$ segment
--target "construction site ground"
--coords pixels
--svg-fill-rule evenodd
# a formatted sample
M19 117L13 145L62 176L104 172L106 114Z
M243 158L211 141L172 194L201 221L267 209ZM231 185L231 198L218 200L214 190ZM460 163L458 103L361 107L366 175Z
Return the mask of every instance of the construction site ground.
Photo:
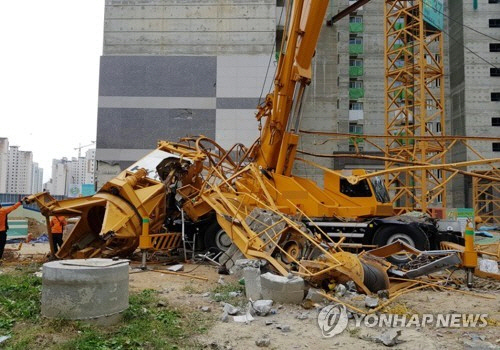
M345 346L355 349L381 349L387 347L374 340L388 328L355 327L352 319L344 332L331 338L323 338L317 322L318 308L305 309L302 305L273 305L277 313L262 317L255 316L255 320L247 324L234 322L233 317L229 316L228 322L221 322L222 303L227 302L244 310L248 302L243 295L232 297L227 292L243 290L236 277L229 275L219 275L215 266L207 264L184 264L184 273L191 275L205 277L208 281L138 269L139 262L131 262L130 277L130 294L147 289L155 290L160 299L186 313L195 313L205 318L209 326L207 331L198 335L188 348L227 349L243 349L256 348L256 341L263 338L270 339L269 349L332 349ZM395 314L448 314L452 313L469 314L488 314L488 326L481 328L436 328L432 326L401 328L400 343L394 346L395 349L454 349L477 348L486 342L500 349L500 283L490 280L478 280L480 288L472 288L473 292L494 297L492 300L451 291L447 292L430 290L415 291L402 296L389 305L384 311ZM0 268L7 269L5 265L13 267L16 261L42 261L49 250L48 244L26 244L17 252L8 252L12 261L8 261ZM165 269L165 266L149 264L147 269ZM284 333L277 325L287 325L291 329ZM7 245L11 249L16 249L17 245Z

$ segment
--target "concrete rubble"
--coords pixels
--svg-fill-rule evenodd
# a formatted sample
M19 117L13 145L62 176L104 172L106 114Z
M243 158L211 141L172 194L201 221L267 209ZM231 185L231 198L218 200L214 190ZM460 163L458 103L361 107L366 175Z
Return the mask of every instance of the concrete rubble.
M289 325L285 324L278 324L277 323L276 328L281 330L283 333L287 333L291 331L291 327Z
M254 317L252 315L249 310L248 310L245 315L237 316L233 316L234 323L235 322L242 323L248 323L254 321Z
M243 270L243 276L245 283L245 294L248 299L257 300L262 298L261 275L260 268L250 267L244 267Z
M254 259L239 259L234 262L234 264L230 269L230 273L234 275L238 278L244 277L243 276L243 270L246 268L252 268L259 269L267 264L268 263L264 260Z
M258 301L251 302L251 307L254 312L255 310L256 315L261 316L266 316L271 312L271 308L273 304L273 300L256 300Z
M223 303L223 311L229 315L233 316L238 314L240 312L240 308L234 306L228 303Z
M368 308L376 308L379 304L379 299L378 297L370 296L366 296L365 299L365 306Z
M305 298L307 300L309 300L314 303L319 303L328 302L328 301L323 295L319 294L324 292L324 291L320 289L314 288L309 288L308 292Z
M220 321L226 323L229 321L229 317L228 313L224 311L220 318Z
M169 271L177 272L184 271L184 265L182 264L175 264L177 265L173 265L167 268L168 272Z
M301 303L304 298L304 291L305 287L304 280L297 276L290 275L286 277L272 274L268 272L262 275L260 279L261 284L262 298L272 300L278 303L284 303L297 304Z
M265 337L263 337L256 340L255 343L257 347L268 347L270 344L271 343L269 338Z
M345 295L347 291L347 287L346 286L342 284L337 284L335 288L335 294L337 297L341 297Z
M375 341L389 347L391 347L398 344L402 342L398 338L401 334L401 330L395 329L391 329L389 330L384 332L380 335L375 338Z

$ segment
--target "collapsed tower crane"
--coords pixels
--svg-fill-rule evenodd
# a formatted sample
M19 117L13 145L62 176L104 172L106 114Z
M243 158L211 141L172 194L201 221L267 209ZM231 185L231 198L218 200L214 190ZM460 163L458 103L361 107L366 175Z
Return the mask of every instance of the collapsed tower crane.
M298 143L302 101L305 89L311 80L311 63L327 7L327 1L297 0L292 3L287 15L286 30L274 83L274 90L258 110L257 120L265 119L262 135L249 149L239 143L227 151L205 136L184 138L178 143L160 141L156 150L104 185L95 196L56 202L48 193L34 194L29 200L38 203L44 215L80 216L79 221L57 254L58 258L82 258L130 254L138 246L141 235L154 237L153 246L165 240L176 242L181 233L202 236L207 249L214 243L218 249L234 248L248 258L264 259L274 271L284 275L292 273L302 276L312 284L321 285L333 281L353 280L361 291L368 293L387 288L388 280L386 272L390 265L387 261L368 254L355 255L342 249L350 238L359 238L364 244L381 245L400 239L422 250L438 244L441 240L460 241L459 234L440 229L436 221L426 217L393 217L393 208L381 178L368 176L365 170L341 171L324 169L324 185L320 186L312 181L292 174ZM229 242L228 246L218 245L224 241Z

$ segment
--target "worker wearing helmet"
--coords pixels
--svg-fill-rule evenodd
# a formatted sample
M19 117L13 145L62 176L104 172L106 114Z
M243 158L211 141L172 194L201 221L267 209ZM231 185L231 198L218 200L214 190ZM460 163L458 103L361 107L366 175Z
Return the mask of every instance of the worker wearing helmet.
M64 228L67 224L67 222L64 216L53 216L50 223L52 235L54 250L54 254L56 254L58 250L62 245L63 241L63 236Z
M21 204L21 202L17 202L17 203L7 208L3 208L1 204L0 205L0 259L2 258L7 237L8 226L7 222L7 218L8 214L18 208Z

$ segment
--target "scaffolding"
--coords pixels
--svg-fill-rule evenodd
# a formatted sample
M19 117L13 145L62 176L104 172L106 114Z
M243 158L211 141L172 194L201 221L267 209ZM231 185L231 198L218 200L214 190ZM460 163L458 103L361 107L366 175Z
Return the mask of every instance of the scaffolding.
M475 216L481 218L483 224L494 225L500 225L500 182L491 181L478 177L473 177L473 194L474 210ZM483 171L477 171L474 173L500 178L500 168Z
M386 55L385 66L385 127L385 155L392 160L385 161L385 167L394 171L386 175L386 185L390 192L397 213L415 210L419 210L430 213L432 207L446 207L446 174L438 169L415 170L403 171L397 169L408 162L426 164L445 164L446 145L440 139L445 133L444 92L443 41L442 32L424 20L424 1L385 0L385 51ZM414 136L429 136L432 138L419 138Z

